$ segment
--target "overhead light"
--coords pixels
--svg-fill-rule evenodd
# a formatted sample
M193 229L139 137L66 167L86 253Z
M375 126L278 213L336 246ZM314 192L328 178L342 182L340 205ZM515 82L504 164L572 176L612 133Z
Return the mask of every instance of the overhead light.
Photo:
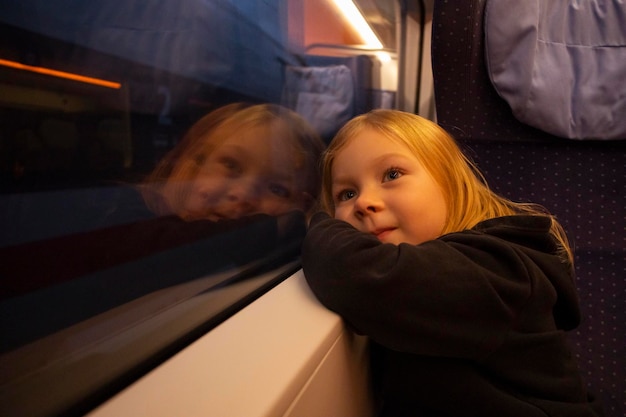
M76 81L97 85L110 88L117 89L121 88L121 84L119 83L100 79L67 72L60 71L47 68L22 64L18 62L2 59L0 59L0 65L27 71L63 78L70 79Z
M359 34L365 43L365 45L374 49L382 49L383 45L382 44L365 19L358 8L352 0L332 0L344 16Z

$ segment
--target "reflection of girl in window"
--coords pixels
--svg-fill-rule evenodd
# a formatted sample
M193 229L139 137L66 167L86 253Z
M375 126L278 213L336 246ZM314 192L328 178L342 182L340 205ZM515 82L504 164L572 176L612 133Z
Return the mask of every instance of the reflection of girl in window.
M324 147L316 132L295 112L273 104L248 105L240 104L231 104L207 115L194 125L176 148L167 155L148 178L142 192L147 205L156 215L175 214L186 220L213 220L232 219L259 213L278 215L294 210L308 210L315 200L319 186L317 162Z
M211 112L194 124L181 141L158 165L143 183L130 187L118 187L115 198L102 200L103 211L93 216L98 219L93 230L0 249L0 297L19 294L57 282L71 279L182 247L196 248L190 251L203 255L196 258L192 269L188 264L173 278L166 276L156 279L160 271L145 270L153 287L164 286L170 279L183 280L235 265L242 265L287 248L296 256L306 228L306 215L318 197L321 180L319 162L324 146L316 132L295 112L273 104L248 105L232 104ZM176 261L160 256L164 272ZM181 266L187 262L185 252L181 252ZM119 279L124 271L114 272Z

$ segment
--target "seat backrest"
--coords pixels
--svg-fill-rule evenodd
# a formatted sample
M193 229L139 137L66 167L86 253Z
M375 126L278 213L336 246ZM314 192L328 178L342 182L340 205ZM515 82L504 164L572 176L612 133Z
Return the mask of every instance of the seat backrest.
M306 119L321 135L324 141L329 143L342 125L351 118L375 108L386 107L396 99L394 94L374 87L374 65L373 58L367 55L339 56L305 55L300 57L302 66L287 66L282 100L282 104L296 111Z
M484 173L489 184L496 192L514 200L540 203L555 214L566 230L574 249L577 279L583 317L582 325L569 335L591 393L602 399L607 417L623 417L626 413L626 243L626 140L576 140L557 137L518 121L506 101L499 96L489 77L485 57L484 15L488 0L471 0L467 1L435 0L433 20L432 53L436 109L438 123L452 134Z

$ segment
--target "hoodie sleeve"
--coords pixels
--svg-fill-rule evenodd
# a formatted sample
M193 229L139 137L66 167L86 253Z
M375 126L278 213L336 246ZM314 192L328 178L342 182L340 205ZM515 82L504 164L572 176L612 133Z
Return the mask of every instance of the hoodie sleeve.
M323 214L317 214L313 219L303 245L302 262L307 280L312 290L323 304L343 317L358 332L393 350L419 354L477 358L486 355L498 347L511 329L518 325L523 310L529 302L531 295L540 295L541 301L533 298L532 303L549 308L556 302L556 291L547 282L537 286L538 282L546 280L539 266L519 245L511 244L497 237L476 231L456 233L416 246L406 244L394 245L381 243L375 237L358 231L347 223L333 219Z

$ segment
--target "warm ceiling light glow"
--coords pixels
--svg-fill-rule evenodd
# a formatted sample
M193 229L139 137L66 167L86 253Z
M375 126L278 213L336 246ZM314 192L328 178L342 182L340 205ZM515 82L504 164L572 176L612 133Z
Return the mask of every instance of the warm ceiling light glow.
M380 61L384 63L391 62L392 59L389 53L385 52L377 52L376 55Z
M8 60L0 59L0 65L27 71L63 78L70 79L76 81L117 89L121 88L121 84L105 80L80 75L67 72L59 71L47 68L27 65L17 62Z
M365 42L366 45L372 48L379 49L383 48L382 44L352 0L332 0L340 10L344 16L351 24Z

